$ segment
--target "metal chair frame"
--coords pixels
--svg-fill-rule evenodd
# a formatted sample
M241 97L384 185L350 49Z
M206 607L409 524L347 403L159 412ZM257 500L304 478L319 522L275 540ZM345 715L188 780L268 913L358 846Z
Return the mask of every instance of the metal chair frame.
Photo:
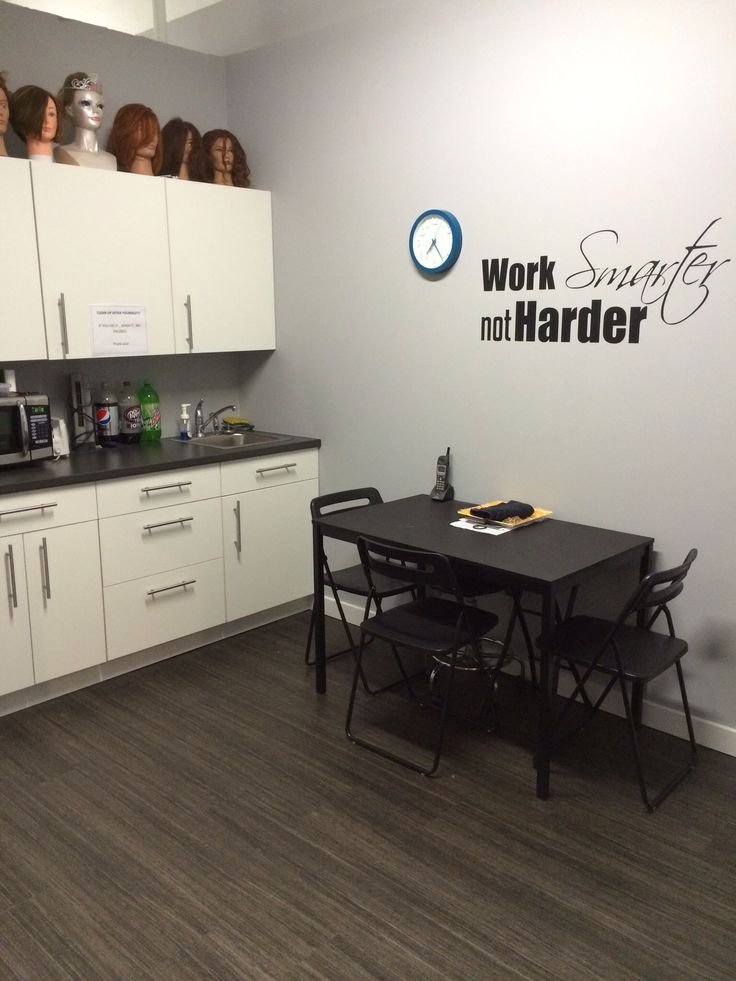
M483 661L480 648L480 638L499 623L497 615L468 606L449 558L439 554L383 544L360 538L357 549L372 592L366 603L366 614L361 626L361 637L351 689L345 726L346 737L353 743L425 776L432 776L439 766L458 656L462 649L469 647L476 661L478 670L488 683L490 703L495 712L493 678ZM449 676L440 707L440 717L431 765L425 766L356 735L352 726L358 680L361 675L363 656L369 638L381 638L390 645L400 667L407 692L416 701L415 694L398 653L399 647L435 654L446 654L449 658ZM371 618L369 614L376 575L394 575L420 592L421 598L384 612L378 610ZM413 636L407 632L407 624L422 625L422 633ZM451 595L451 599L426 594L433 589Z
M574 675L575 686L553 725L559 729L579 695L586 710L584 718L566 732L555 737L555 748L587 724L617 683L621 693L634 755L641 798L647 809L652 813L695 766L697 748L681 662L689 647L686 642L676 637L669 605L683 590L683 583L697 554L697 549L691 549L681 566L647 575L639 584L614 622L583 616L574 616L558 625L551 639L550 651L556 662L564 661ZM686 763L654 796L647 788L639 739L639 722L627 685L641 686L673 666L676 670L689 741L689 755ZM598 698L593 702L584 687L595 671L608 674L610 678ZM667 625L667 635L655 634L651 628L662 613ZM627 620L634 614L649 616L643 627L628 625ZM591 646L584 650L586 639ZM576 637L580 647L576 649Z

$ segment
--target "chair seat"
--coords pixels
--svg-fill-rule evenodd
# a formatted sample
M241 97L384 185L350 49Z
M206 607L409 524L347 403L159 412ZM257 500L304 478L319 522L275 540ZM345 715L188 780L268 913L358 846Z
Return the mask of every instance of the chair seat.
M363 622L361 629L394 644L439 653L453 649L458 641L457 624L459 607L456 602L437 597L430 597L407 603L381 613ZM499 621L495 614L471 607L465 607L469 631L461 628L459 634L459 645L471 643L472 635L481 636L496 627Z
M620 653L625 680L643 682L651 680L675 664L688 650L688 644L680 639L624 624L619 629L615 636ZM550 646L555 655L579 664L590 665L596 658L606 637L612 628L612 623L606 620L585 616L576 616L564 622L554 631ZM618 674L613 646L609 644L596 662L595 668L612 675Z
M367 597L369 593L369 586L365 574L361 565L355 565L332 573L332 578L335 588L339 591L350 593L361 596ZM376 574L373 579L379 596L389 596L407 592L408 588L407 584L396 580L384 575Z

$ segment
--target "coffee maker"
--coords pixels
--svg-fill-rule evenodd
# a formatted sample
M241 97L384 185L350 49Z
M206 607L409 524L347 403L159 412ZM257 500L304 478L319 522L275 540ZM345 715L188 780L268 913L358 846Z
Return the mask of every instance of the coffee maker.
M94 410L91 391L88 378L82 374L73 374L70 379L71 387L72 421L72 444L75 449L90 448L95 449L94 428Z

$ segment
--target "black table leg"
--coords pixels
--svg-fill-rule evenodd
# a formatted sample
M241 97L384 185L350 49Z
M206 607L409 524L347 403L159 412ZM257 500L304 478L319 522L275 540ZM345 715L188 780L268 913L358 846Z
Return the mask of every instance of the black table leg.
M324 596L324 577L322 533L318 526L313 523L313 577L314 599L314 633L315 655L315 677L316 693L326 693L325 621Z
M542 626L540 655L539 708L539 728L536 758L536 773L537 781L536 792L539 799L549 798L550 780L550 763L552 735L551 730L552 702L554 695L554 672L551 667L548 644L553 628L553 605L551 596L546 592L542 599Z

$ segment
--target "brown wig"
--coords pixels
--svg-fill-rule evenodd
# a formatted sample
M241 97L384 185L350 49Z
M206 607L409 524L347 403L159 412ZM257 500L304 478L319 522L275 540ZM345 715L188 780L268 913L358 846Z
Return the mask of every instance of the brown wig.
M177 177L183 162L187 135L192 134L192 146L188 162L189 179L193 181L208 182L209 178L201 134L195 126L191 123L176 117L168 121L161 130L163 156L161 165L156 174Z
M211 148L218 139L225 138L231 140L233 151L233 164L232 175L234 187L248 187L250 172L247 163L246 154L236 136L229 131L222 129L214 129L205 133L202 139L205 153L208 161L211 161L210 154ZM209 181L213 180L213 170L211 162L209 162Z
M0 89L4 92L9 104L11 99L11 91L8 89L6 81L6 74L4 71L0 71Z
M14 91L10 99L10 123L18 136L25 144L28 138L40 140L49 98L56 108L57 116L57 124L56 131L52 139L56 140L62 128L62 120L61 109L56 99L52 94L37 86L31 85L25 85Z
M151 162L153 173L157 174L160 168L162 155L161 134L158 120L153 110L141 104L126 104L117 111L108 139L107 150L116 157L119 171L129 172L139 147L147 145L155 136L158 140L155 153Z

